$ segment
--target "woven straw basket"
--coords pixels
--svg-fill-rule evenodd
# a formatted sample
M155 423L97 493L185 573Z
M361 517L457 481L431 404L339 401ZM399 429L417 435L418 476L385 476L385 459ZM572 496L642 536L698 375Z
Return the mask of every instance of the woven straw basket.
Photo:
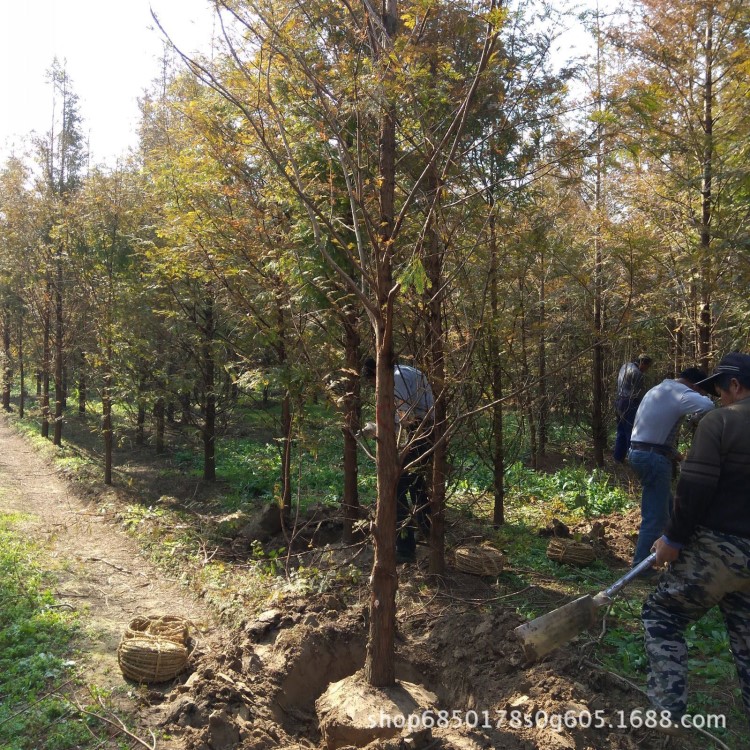
M156 637L135 637L122 640L118 649L118 661L123 675L129 679L145 683L156 683L171 680L186 668L188 657L187 648L167 639Z
M122 673L126 678L144 683L153 683L164 682L172 679L185 669L188 659L188 645L189 631L188 622L182 618L171 616L138 617L130 622L118 647L118 660Z
M187 647L189 635L189 622L183 618L171 615L162 616L137 617L130 622L123 637L127 639L145 636L154 636L166 639Z
M548 558L559 563L581 566L586 566L595 560L596 555L593 547L589 544L569 539L552 538L547 548L546 554Z
M505 556L495 548L488 545L465 545L455 549L455 562L458 569L467 573L480 576L494 576L502 572L505 560Z

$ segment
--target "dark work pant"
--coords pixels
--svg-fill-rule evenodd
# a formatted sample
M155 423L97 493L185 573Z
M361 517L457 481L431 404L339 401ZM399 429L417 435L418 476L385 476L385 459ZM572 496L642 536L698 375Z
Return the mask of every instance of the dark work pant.
M616 403L617 421L616 435L613 453L614 461L623 462L630 446L630 440L636 414L640 400L632 401L628 399L618 399Z
M429 529L429 504L428 485L426 476L431 466L431 459L422 457L432 446L432 440L428 437L420 437L412 443L404 460L405 466L418 460L418 464L402 472L397 485L397 534L396 549L400 555L413 556L416 548L415 525L412 519L412 506L414 509L413 515L423 532L427 533Z

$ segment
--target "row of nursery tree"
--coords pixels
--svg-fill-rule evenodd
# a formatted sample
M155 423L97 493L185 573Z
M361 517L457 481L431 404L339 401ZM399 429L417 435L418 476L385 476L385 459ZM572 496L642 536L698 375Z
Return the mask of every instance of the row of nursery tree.
M215 478L215 446L239 392L268 387L280 397L281 503L291 507L291 447L303 408L311 398L329 397L341 411L344 507L348 530L357 515L357 432L361 414L358 372L366 354L377 356L378 478L369 675L374 685L392 682L395 497L399 448L393 424L392 362L413 363L428 374L436 395L431 568L440 571L448 449L459 438L494 471L495 522L503 522L504 420L510 408L524 430L534 463L544 456L552 424L563 419L588 426L597 463L605 461L614 375L622 362L644 348L665 375L693 362L709 367L718 353L747 346L750 113L749 5L741 0L642 0L627 19L593 13L585 18L593 53L563 66L553 51L565 18L532 1L512 6L493 0L386 0L378 7L366 0L215 0L218 34L210 57L189 58L172 44L159 78L143 96L139 148L114 169L90 165L79 103L67 71L56 62L51 71L57 118L49 134L29 139L28 153L9 157L0 171L0 304L2 308L3 406L8 409L15 391L21 413L34 379L44 435L61 442L70 391L85 411L89 391L101 405L107 482L112 482L113 404L131 410L138 437L163 451L166 420L175 407L203 440L205 480Z

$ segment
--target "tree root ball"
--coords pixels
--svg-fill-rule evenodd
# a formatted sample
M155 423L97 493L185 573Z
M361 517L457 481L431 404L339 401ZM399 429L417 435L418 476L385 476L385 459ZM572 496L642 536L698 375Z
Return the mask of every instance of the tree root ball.
M334 750L347 746L363 747L376 740L386 740L397 736L412 737L421 741L430 737L429 714L437 709L438 697L419 685L399 680L395 685L387 688L376 688L368 684L364 678L363 671L358 672L330 685L316 702L316 710L319 722L319 727L328 750Z

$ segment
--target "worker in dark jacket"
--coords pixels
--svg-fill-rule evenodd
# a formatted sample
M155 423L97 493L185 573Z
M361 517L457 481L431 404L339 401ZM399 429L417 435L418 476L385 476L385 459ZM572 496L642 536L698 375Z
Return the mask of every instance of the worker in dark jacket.
M414 518L425 535L429 534L430 522L428 484L426 474L430 471L433 442L434 414L434 397L429 381L419 369L405 365L395 364L394 369L394 399L396 410L394 417L401 443L405 450L397 487L397 521L398 533L396 543L397 562L416 562L416 540ZM366 383L375 384L376 364L374 358L368 357L363 364L362 375ZM365 436L375 437L375 423L368 423L362 431Z
M636 360L623 364L618 374L615 407L617 426L615 442L613 453L614 460L621 463L625 460L630 444L631 434L637 410L646 391L645 382L645 374L652 363L652 358L645 354L640 354Z
M645 643L650 665L648 696L656 710L669 712L678 732L687 708L687 651L684 634L687 627L717 604L723 614L740 683L745 711L750 718L750 355L735 353L724 356L710 378L696 384L706 390L716 386L722 407L706 414L698 425L689 454L683 465L675 496L674 509L663 536L654 543L658 564L669 563L656 589L647 599L643 608Z

